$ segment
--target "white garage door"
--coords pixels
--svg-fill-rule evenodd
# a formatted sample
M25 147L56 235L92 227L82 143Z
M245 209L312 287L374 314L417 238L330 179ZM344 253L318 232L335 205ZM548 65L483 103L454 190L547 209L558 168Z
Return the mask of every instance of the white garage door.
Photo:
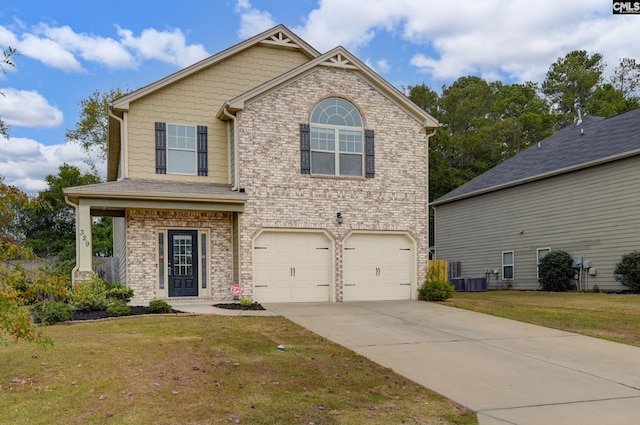
M347 239L344 246L344 288L343 297L344 301L383 300L410 300L414 268L415 247L413 242L408 236L402 235L368 234L354 234Z
M328 238L322 233L308 233L264 232L255 240L253 254L254 300L261 303L272 302L306 302L329 301L330 288L331 256L331 244Z

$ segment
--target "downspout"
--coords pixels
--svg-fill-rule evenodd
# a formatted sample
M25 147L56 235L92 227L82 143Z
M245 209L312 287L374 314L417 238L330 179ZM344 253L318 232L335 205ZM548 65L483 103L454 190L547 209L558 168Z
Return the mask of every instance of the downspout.
M233 238L233 276L234 282L243 286L242 277L240 272L241 256L241 250L239 240L240 226L239 213L235 212L233 215L233 220L232 225L234 237ZM231 188L232 191L238 191L239 185L239 167L238 158L239 156L237 124L237 120L235 115L229 113L227 106L225 105L223 109L223 115L232 120L234 141L233 146L233 152L229 152L233 157L234 168L233 173L233 184Z
M233 171L234 173L234 183L231 189L233 191L237 191L239 186L239 166L238 159L239 155L238 140L237 123L236 116L229 113L226 105L223 109L223 114L227 117L231 119L233 123L234 145L234 150L232 153L234 161L235 166Z
M113 114L111 107L109 107L109 116L117 120L120 124L121 138L120 157L120 161L122 172L122 178L124 179L128 178L128 148L126 128L125 123L123 119ZM120 180L120 176L117 176L117 180Z

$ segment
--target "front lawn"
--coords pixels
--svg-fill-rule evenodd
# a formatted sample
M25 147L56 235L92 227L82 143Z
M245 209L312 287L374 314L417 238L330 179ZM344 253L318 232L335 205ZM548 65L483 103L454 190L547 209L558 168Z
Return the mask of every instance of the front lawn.
M485 292L460 292L442 304L535 324L601 338L636 346L640 346L640 296L635 294L618 294L567 292L518 291L489 291Z
M94 322L55 325L44 329L55 345L49 348L21 342L0 347L0 422L4 424L193 424L377 424L477 424L475 413L344 348L330 342L280 317L177 316L142 316Z

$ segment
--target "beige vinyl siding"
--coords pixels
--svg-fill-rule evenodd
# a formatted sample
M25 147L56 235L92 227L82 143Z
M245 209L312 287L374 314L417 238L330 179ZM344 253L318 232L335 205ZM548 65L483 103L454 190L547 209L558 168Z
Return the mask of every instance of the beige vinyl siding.
M614 280L613 270L622 255L640 247L640 182L638 175L640 156L625 159L442 205L436 207L436 258L441 259L462 261L462 276L483 276L485 268L499 268L502 251L514 251L515 278L513 282L515 289L540 289L536 277L537 248L549 247L553 250L561 249L575 256L579 255L592 262L592 266L597 269L597 276L588 276L589 288L596 284L602 289L625 289Z
M259 46L254 46L185 79L179 81L132 103L128 112L129 178L160 178L164 180L192 181L229 184L228 140L226 123L217 119L216 115L224 102L281 74L300 65L309 59L299 51ZM173 175L155 175L154 121L177 124L198 125L208 126L208 177Z

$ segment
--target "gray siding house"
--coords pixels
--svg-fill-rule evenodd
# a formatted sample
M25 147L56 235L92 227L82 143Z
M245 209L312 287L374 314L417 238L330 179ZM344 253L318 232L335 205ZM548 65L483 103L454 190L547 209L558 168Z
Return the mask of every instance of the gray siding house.
M578 288L589 291L595 284L602 290L626 290L614 279L613 270L623 254L640 248L640 108L608 118L590 116L565 128L431 203L435 211L435 259L461 262L461 276L485 276L489 278L488 288L540 289L537 274L539 259L552 250L563 250L574 256Z

